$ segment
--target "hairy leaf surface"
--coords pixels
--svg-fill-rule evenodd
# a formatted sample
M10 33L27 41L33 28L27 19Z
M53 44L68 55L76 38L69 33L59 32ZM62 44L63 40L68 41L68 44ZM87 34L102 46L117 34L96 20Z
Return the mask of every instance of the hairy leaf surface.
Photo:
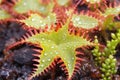
M19 20L24 23L28 26L38 29L40 28L44 29L47 24L48 28L50 25L55 23L56 21L56 15L54 13L50 13L47 17L43 17L37 14L31 14L29 18L28 16L28 18L24 20Z
M76 48L81 47L87 45L91 44L90 43L90 42L83 38L79 36L76 36L72 34L72 35L69 34L68 29L67 27L69 26L64 25L63 27L56 32L56 31L47 32L38 34L32 36L25 40L28 42L30 42L34 44L39 44L39 47L40 45L43 49L43 50L40 56L39 55L40 59L37 61L41 64L39 64L37 69L32 76L34 77L35 76L42 72L44 72L45 69L53 62L56 57L61 58L64 63L64 65L65 65L68 72L69 78L73 75L75 67L76 61L76 51L75 53Z
M120 15L120 6L115 6L117 7L108 7L103 14L105 17L111 15L115 15L116 17L119 13Z
M43 14L48 14L48 12L51 12L53 8L53 4L54 5L52 2L47 5L40 3L40 1L38 0L19 0L14 7L14 10L19 13L25 13L29 11L33 11L42 13Z
M83 28L87 29L96 28L94 27L98 26L99 22L99 20L93 17L86 15L84 15L80 14L80 15L75 14L72 16L72 20L70 21L72 21L74 26Z
M1 13L0 18L0 19L4 19L9 18L12 16L10 15L6 12L5 11L0 9L0 15Z

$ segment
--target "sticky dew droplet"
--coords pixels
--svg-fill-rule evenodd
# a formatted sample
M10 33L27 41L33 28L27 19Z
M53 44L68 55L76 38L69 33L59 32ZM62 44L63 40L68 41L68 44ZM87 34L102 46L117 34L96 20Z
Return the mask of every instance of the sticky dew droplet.
M53 49L54 47L55 46L50 47Z
M44 55L47 56L46 52Z
M50 59L47 60L50 61Z
M35 19L32 19L32 21L35 21Z
M42 38L42 40L45 40L45 38Z
M45 60L42 60L42 62L45 62Z
M27 5L24 1L23 5L26 6Z
M74 57L72 57L72 60L74 60Z
M42 67L45 65L40 65Z

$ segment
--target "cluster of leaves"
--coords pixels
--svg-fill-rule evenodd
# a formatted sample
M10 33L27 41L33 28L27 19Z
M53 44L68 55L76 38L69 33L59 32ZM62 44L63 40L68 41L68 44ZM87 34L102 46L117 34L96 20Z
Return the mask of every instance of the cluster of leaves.
M115 65L116 61L113 57L115 53L115 48L116 46L119 42L118 37L119 39L119 34L115 35L111 35L113 39L110 41L106 41L109 39L105 37L107 36L108 37L107 33L104 31L108 30L106 29L111 30L111 27L116 29L120 27L119 17L120 11L120 4L115 4L115 2L110 2L106 0L78 0L78 2L73 4L72 0L44 0L46 1L40 0L11 0L11 2L10 2L6 0L0 0L0 13L2 14L0 18L0 22L2 25L2 23L7 21L16 22L19 24L21 24L23 28L29 31L29 32L24 35L20 40L12 45L10 45L6 48L6 52L14 47L24 43L36 44L34 45L41 48L39 49L34 49L37 53L33 55L39 58L32 60L34 61L38 63L39 64L34 64L36 67L33 72L30 76L29 79L31 79L36 76L45 74L47 72L53 68L54 68L56 64L59 64L61 69L64 71L68 80L73 79L79 70L81 64L80 62L85 60L83 58L79 57L79 55L83 55L83 53L75 50L79 48L84 48L84 46L87 50L89 45L91 47L95 45L95 49L93 50L93 54L96 58L94 59L99 63L97 64L102 64L101 66L101 70L104 75L102 77L106 79L106 75L108 77L107 78L112 74L116 72L117 71L109 72L108 72L111 68L115 69ZM108 44L106 46L101 53L99 47L98 43L94 43L93 39L96 34L95 33L97 32L101 32L101 34ZM78 12L77 8L83 5L87 5L88 10L85 10ZM105 68L108 64L110 67ZM116 17L118 20L117 22L115 19ZM106 71L108 73L104 74Z

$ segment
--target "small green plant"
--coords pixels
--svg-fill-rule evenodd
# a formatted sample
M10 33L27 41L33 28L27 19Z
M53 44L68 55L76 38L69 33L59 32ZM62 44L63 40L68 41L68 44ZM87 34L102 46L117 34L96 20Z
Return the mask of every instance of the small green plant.
M101 71L103 72L102 77L103 80L111 80L113 76L111 76L117 72L116 69L116 59L112 56L114 55L108 55L110 56L106 59L105 59L104 63L102 63Z
M95 56L95 59L97 63L95 64L100 65L101 68L100 68L103 73L102 75L102 79L105 80L111 80L112 76L111 75L116 73L116 59L114 57L115 52L116 54L116 50L115 49L118 44L119 42L120 44L120 29L116 35L112 33L111 37L112 35L112 40L111 41L107 41L107 43L106 47L103 48L105 49L102 49L98 46L99 44L97 39L96 38L95 42L97 45L96 47L95 45L95 49L92 51L94 56Z

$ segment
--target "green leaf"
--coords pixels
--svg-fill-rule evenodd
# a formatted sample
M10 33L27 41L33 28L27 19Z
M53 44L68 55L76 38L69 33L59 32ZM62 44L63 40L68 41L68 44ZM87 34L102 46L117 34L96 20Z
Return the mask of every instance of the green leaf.
M33 11L43 13L41 14L47 15L49 11L50 12L51 12L53 8L54 4L52 2L47 5L40 3L40 1L38 0L19 0L14 7L13 7L16 12L21 13L25 13L29 11Z
M10 15L6 12L5 11L0 9L0 15L1 13L0 18L1 19L6 19L11 17L11 15Z
M102 28L106 28L103 30L108 29L113 29L114 27L114 23L113 19L114 21L114 16L110 16L106 17L103 25L104 27Z
M120 6L115 6L117 7L108 7L102 15L106 17L110 15L115 15L116 17L119 13L120 15Z
M86 15L81 15L83 14L78 15L74 14L72 17L72 20L70 21L72 21L74 26L77 27L88 29L95 28L97 25L98 27L99 21L99 20L93 17Z
M39 56L40 58L38 62L41 64L37 65L38 67L37 69L32 76L33 77L34 77L39 74L43 72L44 72L45 69L51 65L51 64L56 57L57 57L61 58L64 63L64 65L65 65L68 72L69 78L73 75L75 67L76 61L76 51L75 53L76 48L81 47L86 45L90 45L90 42L83 38L79 36L69 34L68 30L68 26L64 25L63 27L56 32L57 31L54 31L42 33L37 34L32 36L25 40L28 42L35 44L39 44L43 49L43 50L40 56Z
M45 18L37 14L31 14L29 18L28 16L28 18L24 20L19 20L24 23L28 26L33 27L36 29L42 28L43 30L47 24L48 27L50 27L52 23L53 25L56 21L56 15L53 13L51 13L46 17Z

